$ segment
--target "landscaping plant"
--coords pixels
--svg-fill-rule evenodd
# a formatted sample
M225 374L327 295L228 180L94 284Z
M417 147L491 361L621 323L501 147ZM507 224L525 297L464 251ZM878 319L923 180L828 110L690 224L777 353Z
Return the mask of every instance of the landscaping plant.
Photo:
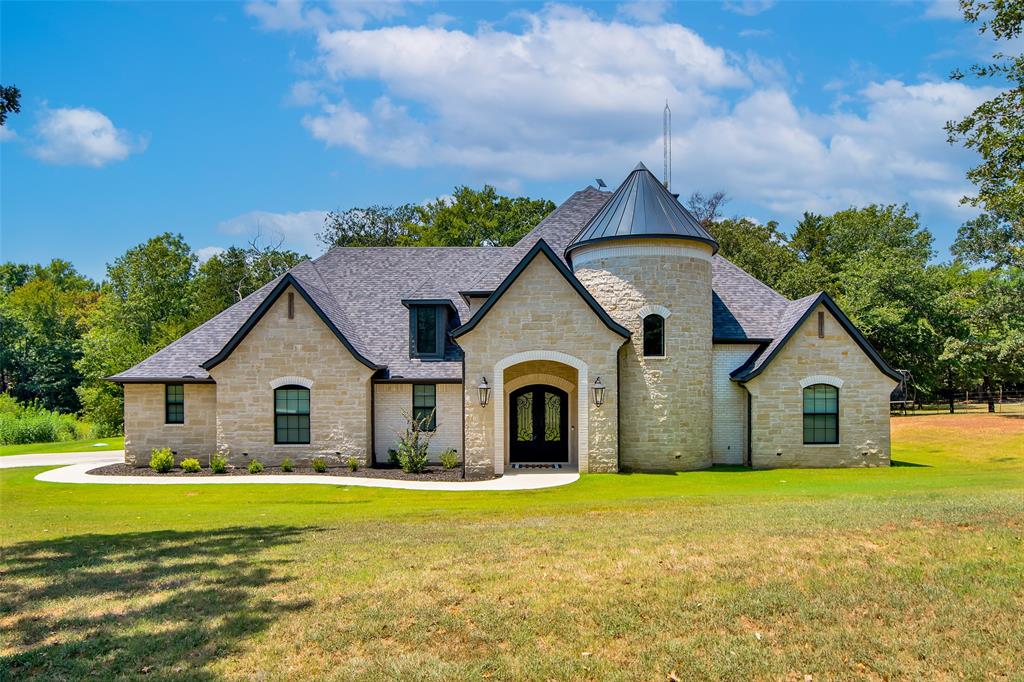
M440 461L444 469L449 470L455 468L459 462L457 450L450 448L440 454Z
M349 456L347 460L347 465L350 471L355 472L359 469L360 463L358 458L354 456Z
M259 474L263 472L264 468L263 464L258 460L254 460L250 461L248 466L248 470L250 474Z
M159 473L167 473L174 467L174 457L172 451L168 448L156 448L152 450L151 459L149 464L150 468Z
M224 474L227 470L227 460L222 454L213 454L210 459L210 468L213 474Z
M283 460L280 465L281 472L293 472L293 464L291 459L286 457Z
M314 471L318 473L323 473L327 471L327 465L326 460L322 457L317 457L312 460L311 464Z
M406 430L400 435L397 445L397 454L399 466L407 473L421 473L426 470L428 461L428 447L434 432L427 430L427 425L433 420L433 411L419 419L403 411L406 422Z
M201 469L200 462L195 458L186 458L179 464L182 470L188 473L198 473Z
M86 425L79 423L73 415L47 410L36 401L20 402L8 394L0 392L0 445L69 441L86 437L89 430Z

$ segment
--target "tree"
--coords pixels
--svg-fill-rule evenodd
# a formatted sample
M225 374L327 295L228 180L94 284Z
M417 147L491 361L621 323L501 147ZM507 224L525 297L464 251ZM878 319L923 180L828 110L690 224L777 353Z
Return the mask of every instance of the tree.
M325 222L325 229L317 235L318 240L330 248L336 246L509 246L517 242L556 207L551 201L501 195L491 185L485 185L480 191L464 186L455 187L452 198L441 198L423 205L373 206L330 213Z
M726 194L720 190L706 197L699 192L692 193L687 203L687 207L692 215L698 220L705 229L709 229L715 222L721 218L721 212L723 207L729 200Z
M982 162L968 171L967 177L977 188L977 195L963 197L962 202L985 210L983 217L964 225L958 233L956 253L975 261L988 259L997 265L1024 266L1024 53L1013 55L997 51L989 62L973 64L968 71L977 79L996 83L1005 88L993 98L982 103L963 119L945 124L949 143L959 143L978 152ZM1024 33L1024 0L961 0L960 5L967 23L980 23L979 33L991 35L994 40L1013 45ZM950 76L954 80L962 80L967 76L958 69Z
M48 409L70 412L78 410L79 404L74 389L82 378L74 366L80 356L80 340L87 327L88 318L99 296L96 284L79 274L68 261L55 259L47 265L25 266L7 263L0 270L0 278L5 282L0 291L0 391L8 391L21 401L37 400Z
M307 258L293 251L280 249L280 242L273 245L261 245L259 235L245 248L232 246L225 251L212 257L198 268L192 283L192 293L195 310L192 325L198 325L236 303Z
M21 109L20 106L20 90L15 86L6 86L0 85L0 126L5 125L9 113L19 113Z
M989 412L995 412L994 395L996 386L1024 381L1024 308L1020 305L1024 297L1024 272L1019 269L977 270L962 275L951 295L955 305L953 312L959 319L959 332L946 338L940 360L954 368L958 378L968 385L980 385L987 397Z
M795 253L789 245L786 236L778 229L778 224L773 221L766 224L757 223L745 218L733 218L707 223L706 228L719 244L720 254L762 281L788 295L783 289L785 279L799 264Z
M190 292L196 257L180 235L164 233L128 250L107 267L107 280L102 287L102 297L91 318L89 332L82 338L82 356L76 365L84 379L76 389L85 413L101 433L115 432L121 428L123 393L119 386L106 381L106 377L129 368L168 343L178 338L189 329L194 309Z
M326 218L323 231L316 234L316 238L328 248L340 246L347 247L397 246L402 244L408 235L408 226L416 220L417 214L416 207L410 203L397 206L374 205L364 208L351 208L344 211L330 212Z

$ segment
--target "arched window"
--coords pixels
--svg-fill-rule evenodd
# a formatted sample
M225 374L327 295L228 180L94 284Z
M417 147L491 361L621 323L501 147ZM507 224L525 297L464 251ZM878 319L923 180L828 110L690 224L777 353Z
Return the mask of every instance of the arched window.
M275 389L275 444L310 444L310 392L308 388L296 385L287 385Z
M838 444L838 388L825 384L814 384L803 389L803 444Z
M643 355L646 357L661 357L665 355L665 345L664 334L665 318L658 314L649 314L643 318Z

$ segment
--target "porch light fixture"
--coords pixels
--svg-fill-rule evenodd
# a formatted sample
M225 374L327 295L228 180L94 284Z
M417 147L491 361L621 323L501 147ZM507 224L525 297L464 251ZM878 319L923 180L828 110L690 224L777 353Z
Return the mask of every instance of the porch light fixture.
M485 407L488 404L491 388L488 384L486 377L481 377L481 381L478 385L478 390L479 400L481 407Z
M599 377L597 377L593 386L593 397L595 406L599 407L603 405L605 394L605 386Z

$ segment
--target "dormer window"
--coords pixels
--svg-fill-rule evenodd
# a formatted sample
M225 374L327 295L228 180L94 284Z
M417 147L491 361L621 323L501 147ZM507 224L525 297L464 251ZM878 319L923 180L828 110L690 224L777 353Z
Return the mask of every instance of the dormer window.
M434 304L410 304L409 308L410 312L410 357L425 359L443 359L446 340L447 316L447 306Z

